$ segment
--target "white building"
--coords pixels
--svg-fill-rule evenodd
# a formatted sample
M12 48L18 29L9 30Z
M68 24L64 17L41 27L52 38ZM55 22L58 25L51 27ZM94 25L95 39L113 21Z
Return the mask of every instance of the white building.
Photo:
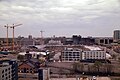
M10 63L2 63L4 64L0 64L0 80L12 80L12 70L11 67L13 66L8 64Z
M82 60L87 59L106 59L106 51L96 46L83 46L89 50L84 50L82 53Z
M60 40L50 40L48 43L48 45L63 45Z
M73 49L68 49L64 50L61 54L61 58L62 62L67 62L80 61L82 57L82 50L79 50L75 49L77 50Z
M106 59L106 52L101 50L93 50L91 51L83 51L82 56L83 61L85 59Z
M100 48L96 46L84 46L86 49L83 50L73 49L72 48L64 50L63 52L62 50L61 57L62 62L70 62L83 60L90 59L106 59L106 55L107 57L106 53L107 54L105 50Z

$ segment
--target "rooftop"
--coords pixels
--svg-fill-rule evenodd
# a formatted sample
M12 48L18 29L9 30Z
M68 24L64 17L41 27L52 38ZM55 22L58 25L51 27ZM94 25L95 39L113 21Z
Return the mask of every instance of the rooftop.
M102 50L100 47L96 46L83 46L86 48L90 50Z

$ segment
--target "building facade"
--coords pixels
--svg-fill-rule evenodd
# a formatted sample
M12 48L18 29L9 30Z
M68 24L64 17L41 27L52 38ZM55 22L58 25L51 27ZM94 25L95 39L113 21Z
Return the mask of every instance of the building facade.
M19 64L18 72L23 73L36 73L38 69L37 70L36 66L29 62L23 62L20 66Z
M12 76L11 71L12 73L11 65L7 64L1 64L0 67L0 80L12 80Z
M106 59L106 52L103 50L92 50L88 51L83 51L82 54L82 60L89 59Z
M64 62L76 62L84 60L105 60L106 58L106 51L103 49L97 48L99 47L93 48L95 47L90 47L91 48L92 49L87 49L89 48L89 45L88 48L86 47L87 48L82 50L78 49L71 49L73 48L69 49L64 49L66 50L62 51L61 56L61 61Z
M17 62L16 61L8 60L3 60L5 61L0 61L0 80L18 80L18 73Z
M45 68L43 69L39 69L38 72L38 80L49 80L50 78L50 72L49 68Z
M99 37L95 38L95 43L99 45L107 45L113 43L113 38L111 37Z
M115 30L113 35L114 41L116 41L120 40L120 30Z
M67 49L65 50L61 53L61 58L62 62L67 62L80 61L82 57L82 51L81 50Z

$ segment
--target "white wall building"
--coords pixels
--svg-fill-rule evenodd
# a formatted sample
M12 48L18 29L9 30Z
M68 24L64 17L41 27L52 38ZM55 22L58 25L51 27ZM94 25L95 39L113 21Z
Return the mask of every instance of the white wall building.
M50 40L48 43L48 45L63 45L60 40Z
M84 50L82 53L82 57L83 61L85 59L106 59L106 51L105 50L100 48L97 46L83 46L89 50Z
M85 59L106 59L106 52L101 50L93 50L91 51L83 51L82 56L83 61Z
M61 57L62 62L70 62L83 60L90 59L106 59L106 55L107 57L106 53L107 55L106 50L100 48L95 46L83 46L87 49L83 50L73 49L67 49L63 51L62 50Z

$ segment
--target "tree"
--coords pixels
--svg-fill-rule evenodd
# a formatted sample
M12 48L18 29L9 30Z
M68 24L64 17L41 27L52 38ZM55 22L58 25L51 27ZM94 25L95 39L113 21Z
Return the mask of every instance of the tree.
M96 70L97 68L97 72L100 72L100 68L102 65L103 64L99 61L95 61L94 65L93 66Z
M80 63L75 63L77 62L73 63L73 70L76 72L83 72L84 65Z
M111 74L112 69L112 65L107 63L106 65L105 63L106 72L107 74Z
M76 62L72 64L72 67L75 72L79 71L78 70L78 62L77 64Z

